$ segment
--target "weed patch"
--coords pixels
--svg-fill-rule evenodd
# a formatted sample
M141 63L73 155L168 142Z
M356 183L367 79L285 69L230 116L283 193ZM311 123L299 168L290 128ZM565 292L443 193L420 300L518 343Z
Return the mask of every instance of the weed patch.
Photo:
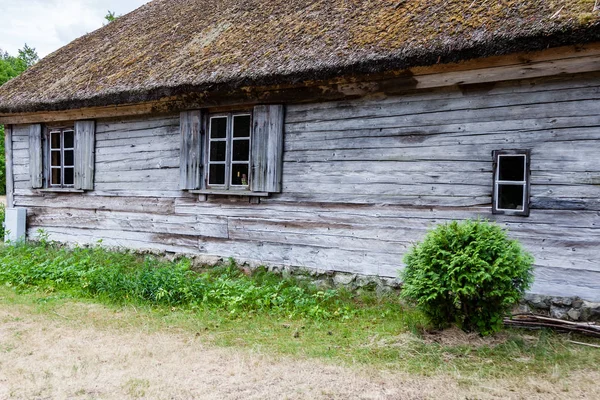
M206 308L225 311L232 316L265 313L291 318L307 318L317 320L336 319L347 320L358 312L351 302L351 294L343 290L331 289L319 289L313 285L292 279L284 279L260 269L250 277L243 274L232 261L225 265L200 273L191 269L190 261L186 259L170 262L151 257L142 257L134 253L109 251L99 247L70 249L43 241L38 244L19 244L0 248L0 261L4 267L0 270L0 283L25 291L59 292L82 298L94 298L116 304L137 303L194 309Z

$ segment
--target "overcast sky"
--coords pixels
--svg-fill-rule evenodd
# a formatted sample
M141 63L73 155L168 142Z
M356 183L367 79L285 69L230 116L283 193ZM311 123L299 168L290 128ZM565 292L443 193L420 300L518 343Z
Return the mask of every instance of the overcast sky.
M98 29L105 22L104 17L109 9L119 15L127 13L150 1L148 0L0 0L0 14L2 18L0 25L0 49L14 56L21 47L26 43L37 50L38 55L42 58L80 36Z

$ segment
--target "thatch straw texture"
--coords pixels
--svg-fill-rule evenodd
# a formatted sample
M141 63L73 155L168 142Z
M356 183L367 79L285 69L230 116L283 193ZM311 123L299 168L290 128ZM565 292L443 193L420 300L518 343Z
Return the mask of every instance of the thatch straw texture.
M0 113L66 109L147 101L193 91L235 90L244 86L277 84L402 69L461 60L600 40L600 18L594 7L594 0L260 0L156 0L94 32L76 40L47 57L23 75L0 88Z

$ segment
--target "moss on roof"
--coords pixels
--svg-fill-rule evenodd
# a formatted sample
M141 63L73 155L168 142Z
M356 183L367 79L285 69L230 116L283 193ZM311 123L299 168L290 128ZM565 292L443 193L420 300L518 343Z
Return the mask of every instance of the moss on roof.
M341 74L359 74L458 61L464 59L600 40L600 18L594 7L594 0L178 0L155 0L98 30L78 39L45 58L23 75L0 88L0 112L18 112L62 109L146 101L193 91L236 89L243 86L298 82L303 80L326 79Z

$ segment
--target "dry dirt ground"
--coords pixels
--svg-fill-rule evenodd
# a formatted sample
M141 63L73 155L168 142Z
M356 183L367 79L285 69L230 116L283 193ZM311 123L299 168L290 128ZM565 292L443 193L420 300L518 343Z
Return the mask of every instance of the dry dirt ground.
M261 354L244 349L216 348L203 344L202 338L190 333L170 329L142 332L140 327L94 324L57 313L38 313L22 307L2 304L0 308L0 399L303 399L571 399L600 399L599 372L575 374L567 379L536 379L524 377L520 381L476 380L464 385L458 376L442 376L424 377L363 367L348 368L314 360L298 359ZM88 308L80 315L107 314L101 306L81 304L74 306Z

